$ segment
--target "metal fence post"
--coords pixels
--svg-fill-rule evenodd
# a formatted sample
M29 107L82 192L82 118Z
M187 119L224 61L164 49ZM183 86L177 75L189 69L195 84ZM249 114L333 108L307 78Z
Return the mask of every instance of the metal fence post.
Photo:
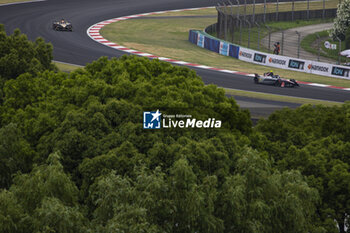
M231 1L229 0L227 1L230 3L231 13L230 23L231 39L232 44L234 40L234 22L233 9L233 5Z
M263 20L265 24L266 21L266 0L264 0L264 19Z
M292 2L292 21L294 21L294 6L295 8L294 0Z
M218 17L216 27L216 35L219 39L219 30L221 30L217 27L220 27L220 14L219 9L216 5L215 7L218 13Z
M276 3L276 21L278 21L278 20L279 14L278 16L279 12L279 0L277 0Z
M341 61L340 52L341 54L341 41L337 36L336 38L339 42L339 48L338 59L338 63L336 64L340 65Z
M240 15L240 4L239 0L236 0L237 4L238 4L237 7L237 19L239 19ZM238 21L236 22L238 23ZM237 25L238 28L238 24Z
M265 26L268 30L269 31L268 40L268 50L270 54L270 50L271 38L271 28L269 26L265 25Z
M282 34L282 36L281 41L282 39L281 44L281 55L283 55L284 45L284 30L282 28L278 28L281 32Z
M309 7L310 3L309 5L310 1L311 0L307 0L307 18L309 21L310 14L309 9L310 5Z
M255 8L256 0L253 0L253 17L252 15L253 19L252 21L254 24L255 20Z
M222 15L220 7L220 6L219 4L218 11L220 16L219 25L218 29L219 29L217 33L219 39L220 37L221 39L222 29L221 31L222 27L222 23L223 25L222 20Z
M339 59L339 66L341 63L341 54L340 56L341 50L342 42L343 41L339 40L339 51L338 55Z
M241 46L242 40L242 20L238 19L239 20L240 28L240 32L239 43Z
M325 0L323 0L323 7L322 18L324 21L325 17Z
M221 11L221 6L218 2L218 11L220 14L220 22L218 34L218 38L222 38L222 35L224 30L222 30L224 27L224 15L222 9Z
M245 20L248 25L248 48L250 48L250 43L251 29L251 23L247 20Z
M297 30L296 32L298 36L298 43L297 56L299 59L300 55L300 37L301 37L299 32Z
M320 41L321 39L318 33L316 33L317 39L317 46L318 52L317 61L320 61Z
M258 29L258 36L257 49L259 52L260 48L260 25L256 22L254 23L257 25Z
M227 17L228 19L226 11L227 7L225 3L223 3L224 9L224 40L227 41L227 30L228 26Z
M247 8L247 2L248 1L244 0L244 20L246 20Z

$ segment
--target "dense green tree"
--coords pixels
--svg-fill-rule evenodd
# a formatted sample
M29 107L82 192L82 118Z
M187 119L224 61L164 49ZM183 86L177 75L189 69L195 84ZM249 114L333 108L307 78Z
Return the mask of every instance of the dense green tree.
M245 233L264 232L268 233L277 232L309 232L315 227L311 224L310 217L313 215L318 198L318 194L316 189L309 188L298 171L288 171L281 173L277 172L273 172L268 161L262 158L254 151L249 150L237 161L237 173L226 178L221 195L220 202L221 209L219 209L220 215L225 221L225 228L226 232L240 232Z
M350 194L349 186L350 178L349 160L350 150L350 120L349 116L350 108L350 104L347 103L340 107L308 106L304 106L295 110L290 110L286 109L275 113L270 116L268 120L261 121L255 129L263 135L255 134L252 138L253 143L256 148L262 149L267 151L270 157L281 171L289 169L296 169L306 176L308 181L309 185L318 189L321 197L322 201L318 206L318 220L321 225L325 227L327 232L345 232L346 224L349 220L350 204L349 206Z
M3 190L0 194L1 203L0 210L0 226L2 226L5 232L82 232L86 232L87 223L84 216L79 208L78 201L78 189L67 174L64 173L63 168L60 162L60 157L58 153L54 153L49 156L45 165L37 166L28 174L20 174L16 175L14 182L9 191Z
M334 18L334 23L333 27L330 31L330 36L333 37L334 40L337 40L337 38L341 39L343 41L345 38L345 33L349 25L350 17L348 11L349 13L350 7L350 2L349 0L345 0L338 3L337 15L335 19Z
M51 44L45 43L43 39L39 38L34 42L29 41L26 35L22 34L19 29L15 30L12 35L7 36L3 24L0 27L0 77L5 80L14 79L18 77L21 74L28 72L33 74L50 69L55 69L54 65L51 63L52 59L52 52L53 48Z
M13 193L6 190L0 191L0 232L13 233L22 233L29 232L33 230L33 225L29 215L25 213L23 208L18 202L16 198Z
M167 198L167 194L169 187L166 182L165 175L157 167L151 174L142 168L135 171L136 178L132 179L128 177L117 176L112 172L97 179L94 185L91 186L91 197L93 202L96 207L93 214L95 226L99 232L171 232L171 227L170 222L173 209L171 200Z
M34 158L35 154L34 150L30 147L29 143L24 140L20 131L15 124L11 123L10 124L0 129L0 188L8 188L12 182L12 176L18 172L30 172L32 162Z

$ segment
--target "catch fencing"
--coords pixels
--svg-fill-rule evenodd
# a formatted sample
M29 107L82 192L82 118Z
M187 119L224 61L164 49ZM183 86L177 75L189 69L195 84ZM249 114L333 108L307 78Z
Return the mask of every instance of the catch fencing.
M337 65L333 65L329 63L320 62L304 59L297 59L297 58L261 52L236 45L216 38L211 36L204 32L196 30L190 30L189 35L189 41L203 48L205 48L220 54L233 57L243 61L267 66L296 71L315 74L325 76L346 79L350 79L350 67L343 66Z
M308 30L298 31L291 29L285 30L281 28L269 26L267 23L271 21L294 21L312 19L320 19L335 18L337 9L336 8L328 9L325 0L319 1L317 6L314 2L310 3L309 1L302 3L291 3L292 11L279 11L283 3L278 4L278 1L273 5L265 3L260 4L260 9L257 4L246 4L246 1L242 4L237 0L234 6L231 1L217 5L218 20L215 24L208 26L205 31L210 35L214 35L220 39L249 48L263 52L274 53L275 45L279 42L279 53L277 54L302 59L313 60L323 62L339 64L347 60L339 55L342 48L342 43L340 39L326 38L328 36L323 33L315 33L312 38L313 42L308 44L304 39L308 34ZM321 31L329 29L332 23L328 23L328 28L319 30ZM311 3L313 8L318 7L322 9L313 9L310 7Z

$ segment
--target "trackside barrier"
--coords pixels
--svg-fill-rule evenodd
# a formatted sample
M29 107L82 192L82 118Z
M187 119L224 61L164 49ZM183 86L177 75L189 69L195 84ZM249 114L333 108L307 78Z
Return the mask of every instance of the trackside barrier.
M201 47L215 52L226 56L230 56L238 59L244 61L261 65L284 69L314 74L331 77L346 79L350 79L350 67L319 62L308 60L299 59L290 57L265 53L246 48L233 44L224 41L214 37L202 31L194 30L190 30L189 37L189 41Z
M239 59L248 62L267 66L284 69L297 71L314 74L331 77L346 79L350 79L350 67L330 64L308 60L299 59L290 57L271 54L240 47L239 55Z
M204 32L195 30L190 30L189 35L189 41L194 44L198 46L209 50L226 56L230 56L238 59L239 47L239 46L223 41L211 36L208 34Z

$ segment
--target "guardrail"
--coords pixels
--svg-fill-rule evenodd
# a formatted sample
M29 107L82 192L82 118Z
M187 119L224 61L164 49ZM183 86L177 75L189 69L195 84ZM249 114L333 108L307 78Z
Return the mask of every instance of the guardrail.
M301 72L314 74L331 77L346 79L350 79L350 67L319 62L308 60L299 59L290 57L277 55L266 53L261 52L254 50L246 48L221 40L210 35L205 32L197 30L190 30L189 35L189 41L197 45L198 46L223 55L233 57L243 61L271 67L297 71Z

